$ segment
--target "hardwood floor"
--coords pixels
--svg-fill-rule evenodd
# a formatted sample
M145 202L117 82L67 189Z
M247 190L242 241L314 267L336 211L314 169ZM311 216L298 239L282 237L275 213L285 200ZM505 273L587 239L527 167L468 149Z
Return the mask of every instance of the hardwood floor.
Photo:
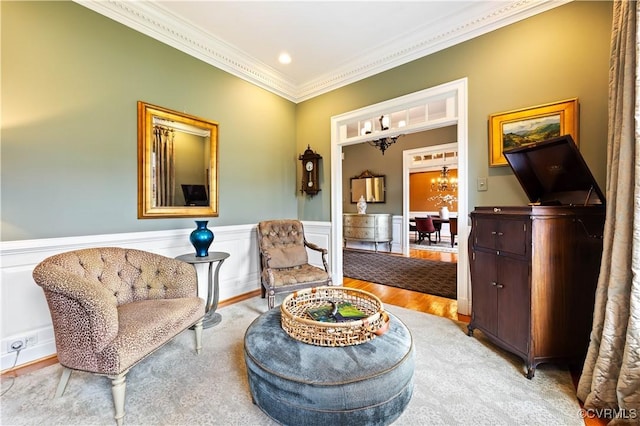
M343 286L364 290L376 295L382 302L414 310L465 322L469 322L470 317L457 314L457 301L450 299L413 291L367 282L345 277L343 280ZM437 261L457 263L458 254L422 250L410 249L410 257L415 258L422 258Z
M58 363L57 355L52 355L47 357L28 363L19 366L15 368L6 370L2 372L2 378L3 380L8 377L18 377L51 365Z

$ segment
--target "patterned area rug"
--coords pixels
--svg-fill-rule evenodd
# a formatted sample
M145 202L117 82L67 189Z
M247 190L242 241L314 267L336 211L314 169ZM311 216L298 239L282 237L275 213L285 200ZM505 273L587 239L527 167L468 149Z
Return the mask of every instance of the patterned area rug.
M457 299L457 279L456 270L457 266L455 263L439 262L423 259L410 258L401 256L371 252L350 250L343 250L343 275L352 278L396 287L420 292L453 299Z

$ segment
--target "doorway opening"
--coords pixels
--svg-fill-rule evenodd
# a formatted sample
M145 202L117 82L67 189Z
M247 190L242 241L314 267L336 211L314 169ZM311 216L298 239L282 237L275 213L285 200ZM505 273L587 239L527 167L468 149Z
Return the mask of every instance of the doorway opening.
M403 151L403 181L408 189L404 192L407 198L402 200L406 205L407 215L409 222L408 234L403 235L403 254L408 257L410 248L451 253L458 253L457 235L451 231L457 230L458 212L458 142L436 145ZM437 231L433 237L429 236L428 243L420 238L415 221L415 217L431 217ZM443 188L442 175L445 167L448 176L447 188Z
M390 114L404 115L407 119L402 126L385 131L385 136L390 137L418 132L453 125L457 125L458 165L458 216L465 219L468 215L467 196L468 179L467 174L468 131L467 108L467 78L458 80L332 117L331 122L331 214L332 218L331 265L334 282L341 283L343 279L342 243L343 239L342 218L343 200L342 187L342 147L364 142L371 136L358 132L363 123L372 118ZM459 256L457 267L457 291L458 313L470 314L470 287L468 275L468 259L464 256ZM408 196L408 171L403 184L403 207L401 239L402 251L408 250L409 213ZM466 253L467 239L469 228L466 219L458 222L458 245L459 253Z

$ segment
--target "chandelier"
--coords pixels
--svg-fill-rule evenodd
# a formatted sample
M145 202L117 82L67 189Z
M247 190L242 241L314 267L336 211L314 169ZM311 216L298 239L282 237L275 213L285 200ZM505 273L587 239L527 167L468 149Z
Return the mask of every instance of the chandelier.
M381 150L383 156L388 148L397 141L398 138L403 135L399 135L392 137L385 137L380 139L368 141L369 144ZM382 115L379 119L381 131L385 131L389 129L389 116ZM366 121L361 132L364 134L372 134L372 126L370 121Z
M457 189L457 178L449 178L449 169L447 166L443 166L439 176L436 180L435 178L431 180L431 186L432 190L442 192L455 192Z

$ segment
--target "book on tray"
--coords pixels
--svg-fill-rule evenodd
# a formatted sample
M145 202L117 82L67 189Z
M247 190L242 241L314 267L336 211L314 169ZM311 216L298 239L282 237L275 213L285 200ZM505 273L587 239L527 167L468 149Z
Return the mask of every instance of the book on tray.
M368 316L358 308L349 302L327 302L326 304L318 307L308 308L307 313L311 319L321 322L344 322L360 320Z

